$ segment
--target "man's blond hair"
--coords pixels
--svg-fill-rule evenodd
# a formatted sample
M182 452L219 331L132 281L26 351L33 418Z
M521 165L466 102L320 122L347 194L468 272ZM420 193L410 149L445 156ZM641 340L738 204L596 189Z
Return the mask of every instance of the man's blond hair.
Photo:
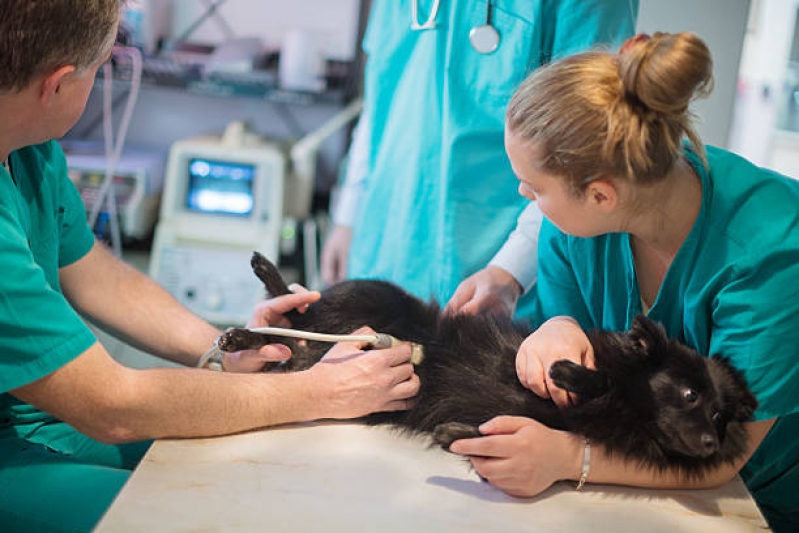
M0 4L0 93L18 92L31 83L35 78L61 66L72 65L79 69L86 68L99 60L102 54L108 52L109 41L114 38L110 33L119 16L123 0L3 0Z

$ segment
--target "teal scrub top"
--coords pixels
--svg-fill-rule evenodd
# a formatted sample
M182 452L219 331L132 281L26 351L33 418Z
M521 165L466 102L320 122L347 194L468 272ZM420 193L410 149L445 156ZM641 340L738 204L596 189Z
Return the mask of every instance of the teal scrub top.
M469 43L469 30L486 22L486 0L441 0L435 30L411 31L411 0L376 0L373 4L363 46L368 57L365 74L365 113L371 117L365 198L355 222L348 264L348 276L389 279L423 298L434 296L446 302L464 278L485 267L513 230L526 201L516 193L517 183L504 150L504 114L511 95L529 72L552 59L585 50L602 42L614 48L634 33L639 0L492 0L491 22L502 38L498 49L488 56L477 53ZM434 0L418 0L420 24L427 20Z
M97 341L93 334L62 294L59 281L59 269L76 261L88 253L94 244L94 237L87 224L84 205L77 190L68 178L65 157L57 143L49 142L13 152L9 158L11 175L0 166L0 289L0 393L0 435L14 435L23 424L42 424L54 419L48 415L16 399L6 392L46 376L81 354Z
M742 158L724 150L708 147L708 172L694 153L687 151L687 157L702 181L702 205L692 230L671 264L648 316L663 323L670 336L676 337L703 354L722 354L743 372L759 403L755 420L779 419L740 474L759 504L775 509L799 510L799 313L799 182L755 166ZM628 234L620 233L588 238L567 237L546 219L540 233L538 289L544 319L563 314L576 318L584 329L601 328L620 331L629 328L633 317L643 311Z

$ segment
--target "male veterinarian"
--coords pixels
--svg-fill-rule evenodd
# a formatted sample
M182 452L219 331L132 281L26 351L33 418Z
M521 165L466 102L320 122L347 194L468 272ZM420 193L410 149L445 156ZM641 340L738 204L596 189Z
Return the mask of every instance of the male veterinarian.
M193 367L220 332L189 313L153 282L115 259L93 240L79 195L67 177L64 155L53 139L63 136L82 113L98 67L108 59L115 39L121 0L5 0L0 6L0 180L0 392L0 531L88 531L93 527L148 446L149 438L221 435L285 422L324 418L350 418L376 411L403 409L418 389L407 346L359 354L359 346L344 342L334 347L321 363L304 372L282 376L256 373L266 361L289 358L286 348L271 346L258 352L231 354L224 360L224 372L195 369L154 369L139 371L120 366L107 353L81 319L79 313L158 355ZM319 293L304 293L261 304L252 318L253 325L283 324L282 312L316 301Z

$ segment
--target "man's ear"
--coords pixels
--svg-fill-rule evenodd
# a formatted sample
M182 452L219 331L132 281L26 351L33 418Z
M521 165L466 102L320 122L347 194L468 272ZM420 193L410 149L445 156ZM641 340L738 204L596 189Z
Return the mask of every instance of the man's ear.
M588 201L604 212L610 212L614 210L618 204L619 200L619 193L616 186L612 180L606 179L598 179L590 183L586 190L586 197Z
M58 68L41 78L39 98L43 106L48 107L52 106L57 96L61 93L65 79L76 70L74 65L67 65Z

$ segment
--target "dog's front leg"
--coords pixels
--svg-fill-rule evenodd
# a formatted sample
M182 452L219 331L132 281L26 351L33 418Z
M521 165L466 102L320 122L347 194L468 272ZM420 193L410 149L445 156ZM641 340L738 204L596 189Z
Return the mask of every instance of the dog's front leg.
M437 425L434 430L432 435L433 441L444 449L449 450L450 445L455 441L460 439L473 438L482 436L477 426L458 422L450 422Z
M563 389L576 394L583 400L594 398L600 396L608 391L609 385L607 376L602 372L591 369L567 360L559 360L554 363L550 369L550 375L557 386Z

